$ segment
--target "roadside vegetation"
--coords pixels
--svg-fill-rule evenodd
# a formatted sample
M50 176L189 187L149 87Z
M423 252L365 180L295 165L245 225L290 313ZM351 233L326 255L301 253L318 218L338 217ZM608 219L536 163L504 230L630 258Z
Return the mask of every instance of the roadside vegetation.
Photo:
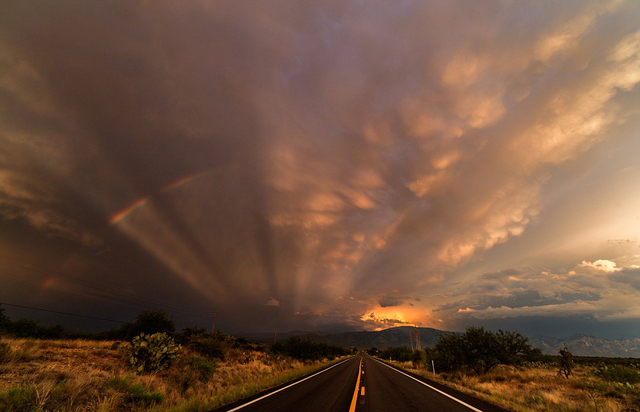
M195 326L176 333L172 323L163 311L144 312L133 321L116 330L103 333L101 337L118 336L123 340L107 340L68 338L75 333L58 328L66 338L49 338L50 334L41 335L49 327L30 322L30 330L36 332L35 336L25 336L24 321L12 322L5 317L0 309L0 411L35 411L207 411L315 371L347 354L344 349L311 342L297 338L277 345L255 344L218 332L212 335Z
M463 334L442 336L434 348L412 351L407 348L388 348L384 350L371 349L369 353L412 372L514 411L521 412L547 411L568 412L625 412L640 411L640 359L627 359L575 357L565 348L559 352L557 356L543 355L528 344L527 339L516 333L500 331L495 333L479 328L470 328Z

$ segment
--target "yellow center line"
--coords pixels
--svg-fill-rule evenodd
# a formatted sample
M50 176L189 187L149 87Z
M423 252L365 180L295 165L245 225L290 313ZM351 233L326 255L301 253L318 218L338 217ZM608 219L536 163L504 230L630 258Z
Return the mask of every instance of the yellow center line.
M350 407L349 412L354 412L356 407L358 394L358 391L360 383L360 379L362 372L362 367L363 359L361 358L359 366L358 376L352 400Z

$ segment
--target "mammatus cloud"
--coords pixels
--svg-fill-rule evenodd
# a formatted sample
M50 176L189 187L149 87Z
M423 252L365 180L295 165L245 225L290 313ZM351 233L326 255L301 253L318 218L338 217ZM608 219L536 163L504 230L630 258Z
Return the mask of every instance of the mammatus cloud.
M569 310L597 313L599 302L608 298L589 286L598 279L585 274L571 279L541 274L525 281L481 278L462 279L474 287L458 292L474 300L473 288L495 298L461 306L448 285L459 281L452 272L493 247L521 235L546 212L545 186L564 175L563 167L614 136L609 133L635 117L640 69L640 10L634 1L561 3L542 9L533 4L488 3L475 10L466 2L405 2L401 4L329 2L306 6L288 0L251 5L229 2L154 5L153 13L140 2L83 7L73 3L5 3L0 10L0 63L4 108L0 142L7 150L0 154L0 214L4 220L19 221L49 236L61 236L93 248L121 237L138 245L174 275L207 300L234 313L236 322L259 322L265 303L295 324L381 327L393 322L440 326L449 317L522 309L508 306L518 300L539 312L561 304ZM518 281L545 289L510 290ZM605 261L595 261L589 269L609 268ZM562 287L555 293L548 291L556 281Z

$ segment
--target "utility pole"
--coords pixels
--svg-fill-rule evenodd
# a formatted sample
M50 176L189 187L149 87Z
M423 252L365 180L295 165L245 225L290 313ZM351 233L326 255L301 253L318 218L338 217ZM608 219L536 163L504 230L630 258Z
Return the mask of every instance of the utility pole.
M278 343L277 342L277 323L275 324L274 337L274 344Z
M218 315L218 311L215 311L213 316L213 320L211 334L210 334L212 337L215 330L215 325Z

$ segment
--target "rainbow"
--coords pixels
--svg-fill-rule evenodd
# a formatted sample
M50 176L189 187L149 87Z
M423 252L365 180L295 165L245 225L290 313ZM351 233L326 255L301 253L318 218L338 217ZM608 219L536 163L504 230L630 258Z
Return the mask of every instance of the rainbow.
M109 220L109 224L114 225L120 222L134 211L148 203L150 196L146 196L140 199L139 199L117 213L112 216ZM167 192L184 185L192 181L211 173L211 168L203 171L188 175L162 187L161 192Z
M167 185L162 188L162 192L169 191L178 187L186 184L194 180L211 173L211 170L205 170L200 172L189 175L179 179L176 181Z
M145 205L149 199L149 195L136 201L124 209L113 215L109 220L109 224L114 225L121 221L135 210Z

